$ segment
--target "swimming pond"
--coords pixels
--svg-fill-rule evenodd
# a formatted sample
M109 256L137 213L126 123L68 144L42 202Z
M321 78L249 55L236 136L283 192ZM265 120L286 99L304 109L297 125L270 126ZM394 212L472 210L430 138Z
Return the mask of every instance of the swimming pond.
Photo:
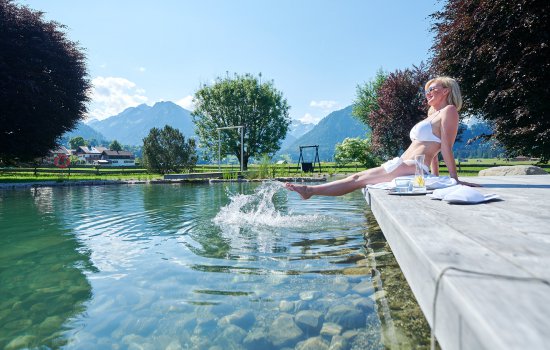
M407 336L397 323L412 319L420 319L411 334L425 333L426 327L416 305L400 302L404 283L394 262L359 192L341 197L319 197L305 201L275 183L242 183L202 185L151 185L38 188L0 192L0 348L131 349L386 349L402 343ZM389 297L379 275L384 269L388 270L386 285L399 284ZM403 319L392 317L402 311Z

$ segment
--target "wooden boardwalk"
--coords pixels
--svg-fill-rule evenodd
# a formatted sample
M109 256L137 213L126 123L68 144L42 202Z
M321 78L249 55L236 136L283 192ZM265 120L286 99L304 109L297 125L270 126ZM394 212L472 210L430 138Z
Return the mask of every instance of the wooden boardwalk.
M468 181L483 184L479 192L500 194L502 201L473 205L453 205L424 196L389 196L385 190L369 189L366 198L420 306L433 329L435 304L435 334L443 350L467 349L550 349L550 175L533 176L467 177ZM440 281L437 296L435 292L438 279ZM465 273L454 269L473 271Z

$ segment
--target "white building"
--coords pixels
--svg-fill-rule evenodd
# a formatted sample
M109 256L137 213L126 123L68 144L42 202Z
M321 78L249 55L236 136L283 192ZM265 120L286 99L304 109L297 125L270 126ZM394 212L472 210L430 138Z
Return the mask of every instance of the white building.
M103 150L100 156L99 160L107 161L110 166L135 166L135 158L132 152L124 151Z

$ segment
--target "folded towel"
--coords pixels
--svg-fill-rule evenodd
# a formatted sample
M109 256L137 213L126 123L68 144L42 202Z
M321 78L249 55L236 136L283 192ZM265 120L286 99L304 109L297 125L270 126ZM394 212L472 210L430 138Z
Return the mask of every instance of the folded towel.
M445 188L456 185L457 181L453 178L451 178L447 176L428 176L425 180L426 186L428 190L434 190L438 189Z
M428 194L428 196L434 199L443 200L449 203L462 204L475 204L485 202L499 198L499 196L495 194L484 194L468 186L462 185L458 185L454 186L440 189L436 189L432 194Z

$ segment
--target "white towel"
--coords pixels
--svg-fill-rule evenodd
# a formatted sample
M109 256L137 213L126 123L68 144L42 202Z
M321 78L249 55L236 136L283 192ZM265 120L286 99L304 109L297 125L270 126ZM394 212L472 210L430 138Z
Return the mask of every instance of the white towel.
M483 194L475 189L468 186L462 185L457 185L451 187L433 190L435 191L431 194L428 194L428 196L434 199L443 200L449 203L462 204L475 204L489 201L494 199L501 198L495 194Z

